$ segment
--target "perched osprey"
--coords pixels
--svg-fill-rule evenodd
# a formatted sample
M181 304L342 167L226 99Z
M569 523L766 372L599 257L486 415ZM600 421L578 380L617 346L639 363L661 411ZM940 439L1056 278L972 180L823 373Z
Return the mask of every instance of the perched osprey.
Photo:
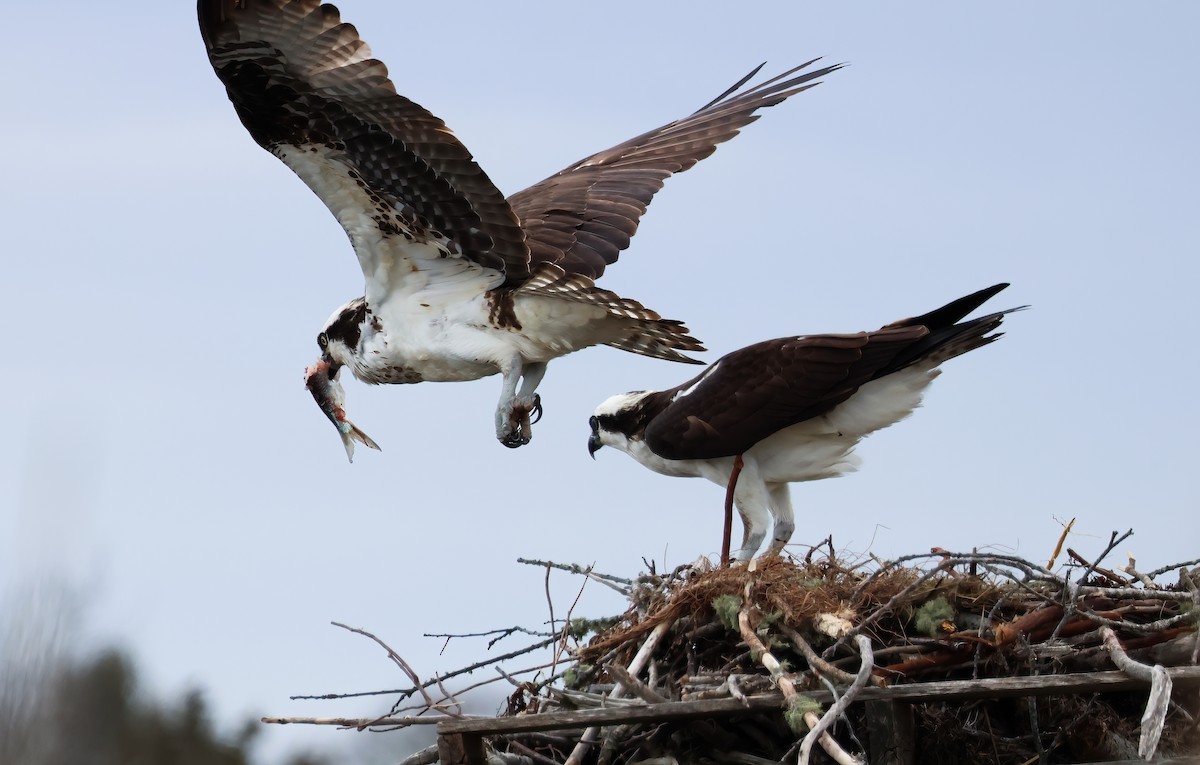
M778 553L792 536L794 524L788 483L833 477L856 469L859 459L851 453L862 438L911 415L944 361L995 341L1001 334L990 334L1014 308L965 321L961 319L1009 285L1000 284L962 298L922 316L901 320L871 332L786 337L757 343L725 355L692 380L666 391L640 391L613 396L600 405L590 419L589 453L607 445L621 449L648 468L665 475L707 478L726 487L735 475L734 500L744 524L743 542L735 557L746 561L752 557L765 538L768 518L774 517L774 535L767 554ZM738 456L742 465L740 475L733 469Z
M306 385L342 434L349 453L354 441L374 445L344 417L336 378L343 365L367 384L471 380L499 373L504 380L495 418L495 435L506 446L517 447L530 441L531 414L540 415L540 401L535 391L551 359L600 343L660 359L698 363L681 352L704 350L679 321L668 320L637 302L596 287L594 282L629 244L642 214L667 177L689 168L758 117L756 113L810 87L837 65L800 73L811 61L755 87L741 90L757 69L698 112L589 157L506 200L442 121L397 92L385 69L335 7L312 0L198 0L198 18L209 57L240 118L254 140L289 166L325 203L347 232L366 280L365 294L335 311L317 337L322 358L306 371Z

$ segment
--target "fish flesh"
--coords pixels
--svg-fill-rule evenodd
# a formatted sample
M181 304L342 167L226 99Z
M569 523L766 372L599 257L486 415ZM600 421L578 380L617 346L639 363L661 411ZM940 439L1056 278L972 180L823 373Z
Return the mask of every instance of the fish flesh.
M377 444L346 417L344 406L345 392L339 381L340 366L331 376L330 372L332 364L328 359L321 359L305 369L305 384L321 410L337 429L346 451L348 458L352 463L356 441L372 449L381 450Z

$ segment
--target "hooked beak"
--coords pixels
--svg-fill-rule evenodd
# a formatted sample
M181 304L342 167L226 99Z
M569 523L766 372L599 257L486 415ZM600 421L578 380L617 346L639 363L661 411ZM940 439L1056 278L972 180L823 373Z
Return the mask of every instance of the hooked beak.
M588 451L593 460L595 459L595 453L603 446L598 433L594 432L589 436L588 443Z
M324 364L328 366L328 376L330 380L336 379L342 365L334 360L327 352L322 354L321 361Z

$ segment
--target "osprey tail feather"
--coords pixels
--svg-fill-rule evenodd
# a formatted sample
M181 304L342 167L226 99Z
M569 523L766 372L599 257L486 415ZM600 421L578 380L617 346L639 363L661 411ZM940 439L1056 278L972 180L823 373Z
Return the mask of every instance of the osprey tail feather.
M684 350L695 351L703 351L707 350L700 342L688 334L688 329L681 322L674 320L657 319L639 321L635 329L622 339L607 343L607 345L626 351L656 358L690 364L704 364L705 362L690 357L680 352Z
M701 342L692 336L681 321L664 319L656 312L633 300L596 286L590 277L580 274L569 274L555 264L541 263L530 279L513 293L539 295L598 307L615 320L624 320L628 328L616 339L604 341L604 344L637 354L678 362L700 364L705 363L687 356L680 351L706 351Z

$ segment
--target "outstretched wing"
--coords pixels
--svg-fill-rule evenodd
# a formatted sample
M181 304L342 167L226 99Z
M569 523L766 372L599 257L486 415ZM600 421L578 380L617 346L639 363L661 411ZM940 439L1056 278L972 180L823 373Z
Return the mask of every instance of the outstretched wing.
M714 152L717 145L735 136L741 128L759 118L757 111L816 85L815 80L841 67L837 64L796 75L815 59L745 91L738 91L761 69L761 65L725 92L693 114L581 160L533 186L509 197L509 202L525 230L533 264L551 262L568 272L598 278L628 245L648 204L669 176L686 170Z
M901 352L929 332L924 326L909 326L845 335L830 334L783 338L753 344L721 358L698 377L681 386L654 395L662 397L662 409L645 430L645 441L655 453L668 459L706 459L738 454L783 428L823 414L849 398L862 385L872 379Z
M288 164L333 212L352 240L370 290L390 290L411 271L441 258L461 258L503 274L506 281L519 283L529 277L528 252L517 218L499 191L445 124L420 106L398 94L382 62L375 60L353 26L341 22L337 8L312 0L198 0L198 18L209 57L240 118L254 140Z

